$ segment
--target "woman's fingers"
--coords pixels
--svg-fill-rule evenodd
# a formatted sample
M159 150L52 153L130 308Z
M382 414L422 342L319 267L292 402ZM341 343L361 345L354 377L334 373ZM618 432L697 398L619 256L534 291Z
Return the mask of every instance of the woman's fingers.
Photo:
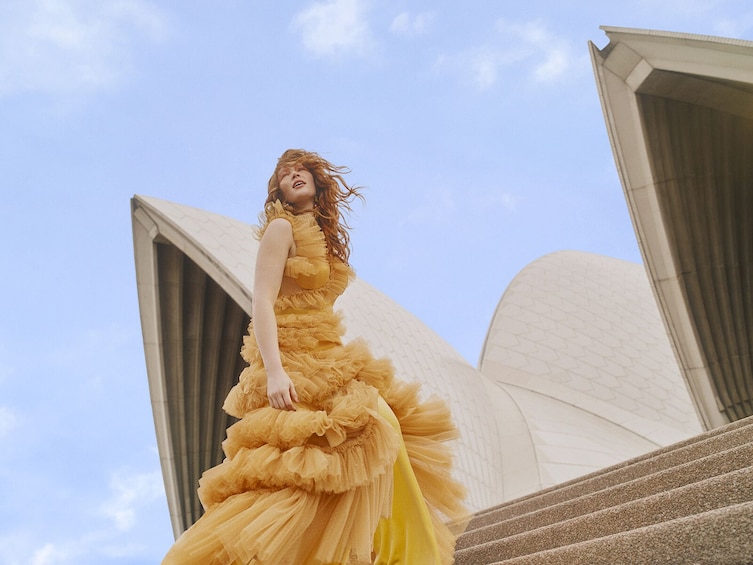
M271 407L282 410L296 410L292 402L298 402L298 398L295 390L291 383L291 390L285 390L269 395L268 399Z

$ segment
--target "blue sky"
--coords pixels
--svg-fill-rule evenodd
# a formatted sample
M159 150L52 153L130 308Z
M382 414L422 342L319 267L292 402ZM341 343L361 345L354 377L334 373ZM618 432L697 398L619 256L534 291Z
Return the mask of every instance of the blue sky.
M359 275L417 315L475 365L496 302L517 272L544 253L573 248L637 262L641 261L609 146L587 50L589 39L602 47L608 42L599 25L656 29L753 39L753 8L747 0L634 0L607 3L531 0L527 2L355 0L294 1L2 0L0 6L0 227L3 261L0 330L0 565L156 564L172 541L151 416L140 331L133 265L129 198L137 192L254 222L265 195L265 185L278 155L287 147L305 147L352 168L351 181L365 186L366 204L355 208L352 261Z

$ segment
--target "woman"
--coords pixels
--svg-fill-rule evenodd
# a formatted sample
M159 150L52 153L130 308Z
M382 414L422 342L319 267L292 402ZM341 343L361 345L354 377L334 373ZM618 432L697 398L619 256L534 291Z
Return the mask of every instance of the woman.
M452 563L455 539L468 521L462 502L465 489L450 477L450 451L443 442L458 437L445 402L437 399L420 402L417 385L396 381L389 361L373 359L364 340L342 343L343 327L332 306L354 275L349 265L349 229L340 214L359 193L342 178L347 169L333 165L315 153L290 149L282 155L268 185L268 195L258 235L260 240L255 272L252 322L241 352L248 365L223 404L225 411L241 420L229 428L223 445L226 461L203 474L198 494L207 512L176 541L163 563L290 565L315 564L380 564L435 565Z

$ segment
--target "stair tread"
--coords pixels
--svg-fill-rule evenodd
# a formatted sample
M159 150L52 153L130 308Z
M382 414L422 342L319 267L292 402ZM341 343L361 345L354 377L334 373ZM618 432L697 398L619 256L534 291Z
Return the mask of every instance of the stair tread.
M629 563L633 565L654 565L658 563L709 565L745 565L753 562L753 501L718 508L710 511L553 549L500 561L490 554L486 560L481 555L475 564L506 565L571 565L575 563L588 563L592 565L613 565L617 563Z
M577 543L651 525L705 512L733 504L753 501L753 466L744 468L688 485L581 516L509 536L498 528L498 539L456 551L456 563L460 565L481 563L477 556L489 553L497 553L499 557L512 558L516 556Z
M468 532L498 521L503 514L511 517L528 513L560 502L609 488L614 485L622 483L691 461L712 455L721 451L753 442L753 416L720 428L624 462L523 497L490 508L476 514L467 528Z
M753 458L753 442L717 453L625 482L614 485L606 489L588 493L519 515L508 516L499 512L499 519L486 525L467 531L458 539L457 546L460 549L493 540L499 531L505 531L507 536L530 530L589 513L643 498L749 466Z

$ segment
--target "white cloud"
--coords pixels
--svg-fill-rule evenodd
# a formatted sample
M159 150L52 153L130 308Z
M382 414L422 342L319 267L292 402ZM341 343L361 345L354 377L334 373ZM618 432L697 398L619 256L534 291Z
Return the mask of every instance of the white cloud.
M145 0L12 0L0 6L0 95L22 92L72 92L96 90L117 84L127 72L130 63L129 48L131 43L144 37L154 40L163 38L167 28L159 11Z
M295 16L292 24L294 30L300 32L302 41L305 48L316 56L321 57L329 57L346 54L366 55L370 52L372 44L372 38L367 19L368 3L364 0L330 0L323 2L318 2L299 13Z
M498 208L500 207L510 212L516 211L521 198L510 193L504 192L500 192L498 193L494 193L478 200L475 205L481 209L488 210Z
M512 23L499 19L495 24L493 37L483 44L474 46L461 53L440 57L434 67L439 71L448 70L468 75L473 83L481 90L489 89L497 83L504 72L511 72L521 68L531 82L542 84L553 83L562 79L573 70L580 71L587 68L588 61L585 55L577 55L567 40L549 31L546 25L539 20L520 23Z
M529 55L525 52L518 49L512 49L503 51L489 47L483 47L479 49L468 58L467 62L463 62L471 71L474 83L482 90L488 89L496 83L500 72L504 68L524 59Z
M31 557L21 562L29 562L33 565L72 565L83 562L92 562L92 557L97 556L104 553L102 545L109 536L104 532L94 532L78 537L58 542L46 542L40 547L31 549ZM36 531L36 538L40 537Z
M27 530L17 530L4 536L0 541L0 560L6 565L71 565L82 562L82 558L97 552L98 540L93 535L84 538L59 542L39 541L45 537L44 532Z
M87 527L91 512L83 500L81 506L71 510L70 515L63 518L69 521L53 532L47 525L28 523L16 524L12 530L9 524L5 531L0 531L0 563L10 565L75 565L81 563L101 563L115 557L120 562L130 556L138 556L143 562L143 557L155 551L154 541L149 539L150 532L145 529L147 515L164 500L164 490L160 470L150 472L131 472L121 471L112 473L108 493L98 498L105 501L94 509L97 518L93 528ZM101 520L102 515L110 519Z
M473 58L470 64L475 81L479 88L485 90L494 84L497 79L497 72L498 64L494 55L481 54Z
M69 549L64 548L51 543L47 543L42 547L35 551L32 557L31 565L52 565L58 563L63 563L68 562L71 556Z
M28 565L31 561L32 554L29 550L29 547L34 547L34 543L39 543L28 529L19 529L17 526L12 528L8 524L1 533L0 531L0 562L4 565Z
M123 472L114 473L110 481L111 496L102 507L101 511L106 516L112 519L117 529L121 531L127 531L132 528L136 520L136 514L139 507L145 506L164 495L164 489L161 472L157 471L145 473L127 474Z
M423 12L413 15L408 12L402 12L393 19L390 29L394 34L411 37L425 34L429 29L436 15L432 12Z
M9 408L4 406L0 406L0 438L4 437L12 431L17 425L17 417L13 411Z
M571 66L570 56L566 49L559 47L551 48L542 62L535 66L533 73L535 79L539 82L548 82L556 79L565 74Z

